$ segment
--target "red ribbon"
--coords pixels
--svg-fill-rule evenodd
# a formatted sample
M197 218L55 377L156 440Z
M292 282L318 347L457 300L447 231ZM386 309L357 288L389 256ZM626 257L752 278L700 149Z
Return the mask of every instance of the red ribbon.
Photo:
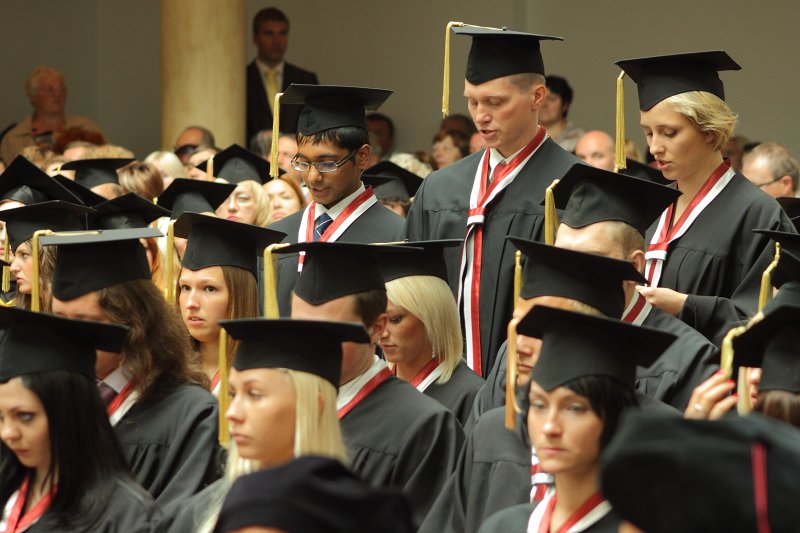
M768 490L767 479L766 450L763 443L755 443L751 448L751 455L756 517L757 521L758 533L770 533L771 530L769 522L768 507Z
M591 496L583 503L570 515L565 523L557 530L553 533L565 533L579 521L583 518L596 507L605 501L601 494L598 492ZM555 493L549 502L539 527L538 533L549 533L552 515L556 502L556 496Z
M220 381L220 374L218 370L214 375L211 381L210 388L209 390L213 392L215 388L216 388Z
M436 359L432 359L419 371L409 383L416 388L439 366L439 361ZM396 365L395 370L396 372Z
M31 509L23 517L22 513L27 499L30 482L29 476L26 476L21 485L19 490L17 499L12 509L6 525L6 533L13 533L23 531L29 527L44 514L51 502L52 498L56 491L55 486L37 502L35 506Z
M358 392L355 397L346 404L337 410L337 416L340 421L366 397L382 383L392 375L391 371L387 368L384 368L366 383Z
M130 395L133 391L132 385L130 380L124 387L117 395L114 399L107 407L107 414L110 416L114 414L114 413Z

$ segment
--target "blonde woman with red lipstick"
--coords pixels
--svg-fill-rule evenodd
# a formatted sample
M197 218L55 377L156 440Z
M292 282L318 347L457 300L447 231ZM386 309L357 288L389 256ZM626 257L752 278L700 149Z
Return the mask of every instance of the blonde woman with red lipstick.
M732 137L737 118L724 101L725 90L717 72L741 69L724 51L712 51L624 60L616 62L637 84L640 104L640 123L659 169L683 193L647 232L646 270L647 285L638 289L650 304L678 317L719 345L725 333L736 323L754 314L757 306L761 275L773 258L774 248L765 236L751 233L756 227L795 232L794 227L775 201L733 170L721 153Z

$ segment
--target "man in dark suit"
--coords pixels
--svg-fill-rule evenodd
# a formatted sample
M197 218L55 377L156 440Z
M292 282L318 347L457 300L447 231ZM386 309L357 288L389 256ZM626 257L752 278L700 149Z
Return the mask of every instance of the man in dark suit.
M272 127L272 106L275 93L284 91L291 83L304 84L319 84L316 74L285 62L284 57L288 45L289 21L285 14L276 8L271 7L263 9L256 14L253 21L253 42L257 49L257 58L247 66L247 86L246 133L248 141L258 132ZM296 131L300 107L288 106L281 109L280 123L283 132L292 133Z

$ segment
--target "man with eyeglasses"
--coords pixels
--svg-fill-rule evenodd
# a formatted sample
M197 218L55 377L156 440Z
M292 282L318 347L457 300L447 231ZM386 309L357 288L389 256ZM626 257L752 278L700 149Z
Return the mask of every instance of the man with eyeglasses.
M796 196L800 171L797 160L792 157L785 146L774 142L766 142L760 144L744 155L743 160L742 172L747 179L766 193L776 198L781 197L792 197Z
M299 173L307 187L311 202L305 209L276 222L269 227L287 234L285 243L296 243L313 241L371 243L401 240L404 232L404 219L379 203L371 188L367 189L361 181L361 174L367 166L371 151L364 109L375 110L388 98L392 91L357 87L306 85L291 85L281 98L280 105L305 105L299 116L297 138L298 150L291 162L292 168ZM278 262L278 300L281 316L288 316L291 311L291 293L305 258L295 254L282 254Z

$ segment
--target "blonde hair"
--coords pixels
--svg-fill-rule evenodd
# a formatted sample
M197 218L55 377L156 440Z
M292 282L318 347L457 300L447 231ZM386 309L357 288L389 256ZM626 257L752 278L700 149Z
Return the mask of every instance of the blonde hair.
M267 196L260 183L253 180L244 180L236 186L246 186L253 199L255 206L255 218L253 225L265 227L269 220L271 214L270 207ZM221 178L216 178L215 182L227 183L229 182ZM236 194L235 190L232 194Z
M175 178L187 178L188 176L185 168L178 157L173 152L163 151L154 151L145 158L144 162L152 164L162 172L162 175Z
M60 78L63 84L65 84L65 77L61 72L54 68L48 66L40 65L33 69L33 70L26 81L26 92L29 97L35 95L38 89L40 80L42 77L49 76L54 76Z
M719 150L728 143L732 136L738 119L736 115L722 99L711 93L703 91L691 91L671 96L664 100L673 111L683 114L703 133L711 133L715 140L714 149Z
M117 170L119 183L125 193L136 193L150 201L159 196L164 190L163 180L161 172L154 164L144 162L134 161Z
M424 325L427 336L433 347L433 351L443 366L443 372L437 383L442 384L447 382L462 359L463 345L459 315L456 303L448 284L443 280L434 276L409 276L386 282L387 296L394 304L403 308L418 318Z

